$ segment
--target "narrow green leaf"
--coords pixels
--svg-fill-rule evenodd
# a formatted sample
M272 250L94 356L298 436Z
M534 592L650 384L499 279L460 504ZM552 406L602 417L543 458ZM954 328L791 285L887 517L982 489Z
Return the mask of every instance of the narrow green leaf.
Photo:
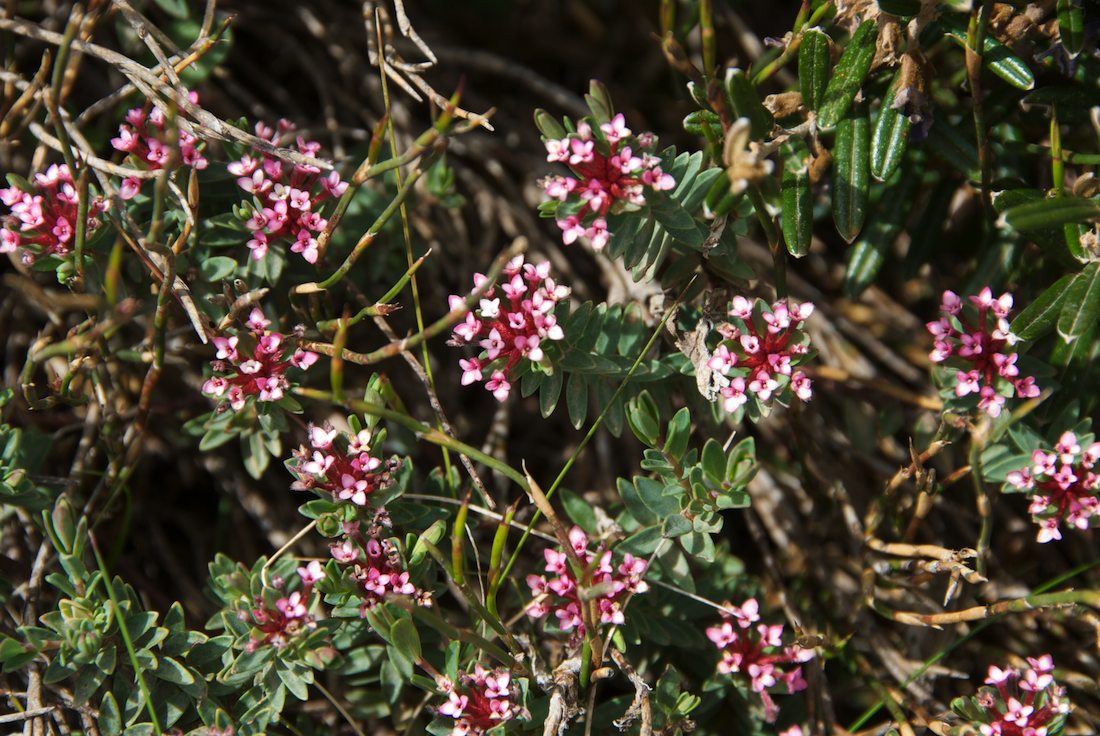
M812 238L813 212L813 204L808 165L801 155L804 151L804 147L798 147L795 152L788 160L783 172L781 186L782 195L781 228L788 250L793 256L802 257L808 253Z
M1037 230L1054 227L1060 227L1067 224L1091 221L1100 218L1100 205L1091 200L1067 196L1044 199L1015 206L1005 211L1001 217L1001 222L1016 230L1024 231Z
M1053 328L1063 307L1067 293L1067 288L1074 277L1074 274L1067 274L1045 290L1042 294L1017 315L1010 325L1011 332L1021 339L1030 341L1043 336Z
M1062 44L1071 57L1078 57L1084 46L1084 12L1080 0L1058 0L1057 7L1057 15L1059 32Z
M1013 86L1023 90L1031 90L1034 86L1034 76L1027 64L1002 43L991 32L984 36L982 55L983 65L996 75ZM946 36L965 48L967 41L967 33L961 21L953 17L945 19Z
M682 123L685 131L690 134L701 137L705 137L708 133L703 129L708 129L713 136L720 139L722 135L721 123L718 114L710 110L697 110L688 114L684 119Z
M825 33L815 27L804 32L798 56L798 74L803 103L807 109L816 111L821 103L827 83L829 71L829 40Z
M902 111L894 108L898 81L897 76L885 95L875 123L870 146L870 171L875 178L884 181L889 179L901 164L907 147L911 124L907 115Z
M841 120L851 105L870 69L874 56L878 30L877 23L871 19L862 23L852 36L844 50L830 78L825 90L818 114L818 126L825 128L832 128Z
M1079 337L1100 318L1100 262L1092 262L1076 275L1066 291L1063 308L1058 318L1057 331L1067 343Z
M688 408L684 407L677 412L669 423L666 441L663 449L664 453L678 460L683 456L687 449L691 430L691 416Z
M832 214L839 234L850 244L862 229L868 204L869 184L869 122L865 114L859 114L853 109L838 124L836 130L836 141L833 153L834 176L832 191Z
M763 105L759 95L749 79L742 70L735 68L727 69L725 84L727 98L735 118L748 118L751 125L750 134L753 139L760 140L766 137L770 132L774 124L774 119L772 115Z
M918 177L906 175L907 171L900 171L883 194L871 223L865 229L863 235L856 243L850 255L844 282L845 293L852 298L857 297L873 282L885 260L885 256L893 245L903 226L909 212L907 204L915 192Z

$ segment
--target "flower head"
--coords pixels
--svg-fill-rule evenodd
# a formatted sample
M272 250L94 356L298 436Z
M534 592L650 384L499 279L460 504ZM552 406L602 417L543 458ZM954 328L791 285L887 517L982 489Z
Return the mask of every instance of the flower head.
M482 356L458 361L462 371L462 386L480 382L489 374L485 387L501 402L511 394L511 372L523 359L536 364L546 361L544 348L549 342L563 339L564 334L553 312L558 302L568 296L570 289L556 284L549 276L550 268L548 263L536 265L524 262L523 256L517 256L504 269L500 285L488 289L480 301L479 308L467 313L464 320L454 327L452 345L477 344L483 351ZM453 294L449 301L452 310L465 309L465 299ZM475 274L475 289L485 284L485 275Z
M941 306L941 318L925 326L933 338L933 349L929 355L930 360L952 369L947 375L954 378L953 394L957 398L976 397L977 408L992 417L998 418L1010 397L1030 398L1040 395L1034 377L1021 375L1017 364L1018 354L1011 349L1019 340L1010 332L1008 317L1013 305L1013 297L1007 293L995 298L987 286L977 295L964 300L952 291L944 291Z
M148 111L140 106L129 110L123 123L119 126L119 136L110 140L112 147L128 154L128 159L144 170L160 170L168 164L170 151L166 126L167 119L159 107ZM194 135L181 128L176 132L180 159L178 163L197 170L205 169L209 163L202 153L203 143ZM120 196L124 199L131 199L139 192L142 180L136 177L126 177L120 187ZM193 91L188 95L191 102L198 104L198 95Z
M956 699L951 707L971 726L984 736L1045 736L1060 730L1070 709L1064 690L1053 679L1053 662L1049 654L1036 658L1028 658L1029 667L1022 669L1008 667L1004 669L991 665L985 683L976 696Z
M340 197L348 187L335 170L324 176L318 167L302 164L289 164L262 153L259 158L247 155L227 165L229 173L236 177L239 188L252 195L251 217L245 222L253 237L247 242L254 260L263 260L272 244L279 243L287 244L291 252L298 253L309 263L316 263L320 255L320 245L317 236L325 230L328 222L324 213L327 201ZM279 123L277 131L259 122L255 128L257 136L276 143L293 132L293 125L284 120ZM317 157L321 144L297 136L291 147L302 154Z
M1038 527L1037 540L1042 543L1061 539L1060 526L1063 522L1072 527L1083 530L1091 526L1093 518L1100 518L1100 477L1094 468L1100 456L1100 442L1093 442L1091 435L1079 435L1066 430L1050 452L1038 448L1032 452L1030 465L1008 473L1004 489L1009 492L1026 492L1030 497L1029 511Z
M53 164L45 172L34 175L27 190L14 186L0 189L0 201L10 209L9 214L0 216L0 253L14 252L21 249L22 262L29 265L42 256L66 256L73 250L76 241L79 206L79 193L69 167L64 164ZM86 233L93 233L101 224L99 215L107 209L103 198L89 194L90 198L86 222Z
M676 181L661 169L661 159L651 153L657 140L650 134L634 135L621 114L616 114L611 120L598 126L598 137L591 123L581 120L575 131L560 139L549 138L544 140L547 151L547 161L564 163L569 166L572 176L550 175L540 182L549 202L548 212L554 216L561 231L563 243L568 245L584 237L597 251L605 247L611 235L607 227L606 215L645 206L647 191L658 192L675 188Z
M300 447L286 465L296 478L291 487L295 490L311 490L335 501L346 501L360 507L372 505L372 497L390 487L394 482L394 475L403 463L395 457L385 461L373 454L370 446L371 434L365 429L353 438L329 428L310 425L309 430L310 448Z
M529 575L526 582L534 597L526 610L531 618L543 618L552 612L561 631L574 631L578 638L583 637L585 630L582 608L588 600L597 600L598 624L620 624L624 622L622 607L630 595L648 590L644 577L647 567L646 561L626 554L619 565L613 565L611 551L601 547L594 552L589 552L587 535L578 527L573 527L569 533L570 546L583 569L583 576L579 580L566 552L550 549L545 550L545 572L551 575Z
M782 642L783 626L759 623L759 604L751 598L739 607L730 605L722 612L723 622L706 630L707 636L720 651L719 672L725 674L736 674L748 679L753 691L759 694L764 703L768 722L774 721L779 710L767 691L782 681L785 690L792 694L806 688L807 684L802 677L800 664L813 658L813 651L794 645L784 646Z
M437 714L455 720L450 736L478 736L515 718L526 718L527 714L517 701L517 690L508 671L503 669L486 670L479 664L475 664L474 672L460 674L456 684L441 679L441 687L449 700L435 709Z
M719 394L727 412L733 413L752 400L759 405L766 405L774 398L785 404L791 395L808 402L812 396L812 383L808 376L797 368L809 359L809 339L802 329L802 324L813 312L813 304L779 301L769 306L761 300L752 301L742 296L735 296L730 309L731 322L720 324L717 328L723 339L715 349L707 364L714 372Z

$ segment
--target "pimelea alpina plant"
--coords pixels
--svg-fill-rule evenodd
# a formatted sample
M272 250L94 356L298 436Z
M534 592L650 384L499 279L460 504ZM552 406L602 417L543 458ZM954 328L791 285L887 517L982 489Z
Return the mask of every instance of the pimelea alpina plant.
M1055 736L1061 732L1070 707L1063 688L1055 682L1052 674L1054 667L1051 656L1047 654L1036 658L1027 658L1028 667L1023 670L1009 667L1004 669L990 665L985 683L976 696L959 698L952 702L952 709L979 731L984 736Z
M1017 365L1018 354L1011 350L1019 339L1010 332L1008 318L1013 306L1013 296L1007 292L995 299L990 288L985 286L977 296L968 297L969 306L955 292L948 290L943 293L940 320L927 323L927 329L934 339L934 347L929 356L931 361L954 371L946 371L949 386L953 379L953 395L970 403L977 396L977 408L994 418L999 417L1009 397L1030 398L1040 395L1040 390L1032 376L1022 376Z
M310 425L309 430L310 449L301 446L286 465L297 478L291 486L293 490L312 491L337 501L346 501L359 507L372 505L372 497L393 485L395 473L403 461L395 457L386 461L372 454L372 431L364 428L351 437L332 428Z
M223 401L234 411L241 411L250 399L262 402L276 402L283 398L290 384L285 374L290 367L307 371L318 359L317 354L296 347L294 340L268 329L270 322L259 308L253 308L246 323L247 330L224 336L213 337L213 341L217 351L215 360L210 363L215 374L202 385L203 393Z
M441 688L449 699L435 710L437 714L455 721L449 736L479 736L516 718L524 718L528 716L517 700L516 687L509 672L501 668L487 670L479 664L475 664L474 673L460 673L457 684L440 677Z
M810 302L800 303L781 300L769 306L761 299L752 300L738 295L733 300L729 313L734 319L730 322L720 324L715 328L723 338L707 364L718 377L719 393L726 411L732 413L739 411L752 399L754 412L758 413L774 400L786 404L792 394L803 402L812 398L812 384L805 372L794 369L810 359L809 337L801 328L802 324L814 311Z
M784 625L770 625L760 622L759 603L752 597L740 606L729 606L722 612L723 622L719 625L706 628L707 636L721 652L721 658L718 664L718 672L725 674L739 674L749 679L752 690L759 694L765 707L766 717L769 722L774 721L778 713L778 708L768 691L782 681L788 693L793 694L806 688L807 684L802 675L801 664L814 657L813 651L794 645L784 645L782 641Z
M526 263L522 255L511 260L504 269L502 283L489 289L481 300L478 308L467 313L465 320L454 327L452 345L476 344L483 349L479 356L459 361L462 372L461 384L465 385L484 380L484 373L491 372L486 387L498 401L504 401L510 394L512 372L523 359L548 371L543 346L547 341L563 340L564 334L553 312L558 302L569 295L569 288L556 284L550 276L550 265L547 261L537 265ZM465 299L453 294L449 299L451 310L462 308ZM475 289L484 285L486 277L479 273L474 276Z
M262 646L271 646L278 650L284 649L294 637L303 632L317 628L316 620L311 612L313 584L327 576L318 561L312 561L296 570L302 584L302 589L276 599L273 606L267 604L262 595L256 596L253 607L240 611L239 616L250 623L254 630L245 649L250 652Z
M19 250L22 263L30 265L43 256L65 257L70 254L75 246L79 213L79 193L71 172L67 164L53 164L43 173L36 173L30 182L13 182L11 187L0 189L0 200L11 212L0 219L0 253L10 253ZM101 225L100 214L106 211L106 204L102 197L92 196L89 201L86 222L86 233L90 235Z
M246 226L253 234L247 245L256 261L263 259L270 248L278 243L290 242L290 251L300 254L309 263L316 263L319 256L317 236L324 230L328 222L322 211L327 201L341 196L348 186L335 170L324 176L319 168L304 164L290 164L264 154L247 155L227 165L228 171L237 177L237 186L254 196ZM281 120L276 130L260 122L255 125L255 135L275 143L295 128L289 121ZM320 153L320 143L297 136L292 149L314 158Z
M598 623L621 625L625 620L622 609L624 602L631 594L648 591L648 584L643 580L648 566L646 561L627 554L618 566L613 565L611 550L599 549L594 552L589 552L587 535L578 527L573 527L568 534L570 545L583 570L574 570L568 553L562 550L544 549L545 571L552 575L528 575L526 582L534 598L525 609L530 618L541 619L553 612L558 629L564 632L575 631L578 639L586 633L582 609L586 601L597 600Z
M1100 476L1093 470L1100 456L1100 444L1087 434L1079 436L1069 430L1062 434L1052 450L1036 449L1032 453L1031 464L1006 475L1005 491L1025 491L1030 497L1029 511L1039 527L1036 541L1043 543L1062 539L1060 528L1062 522L1081 530L1087 529L1100 512Z
M562 138L544 138L548 162L563 163L569 167L573 176L549 175L540 182L547 197L553 202L552 213L562 234L563 243L569 245L581 238L586 238L595 250L603 250L611 235L606 221L607 214L639 209L646 204L646 191L665 191L674 188L676 183L672 177L661 170L661 158L654 153L657 138L649 132L636 135L626 125L624 116L620 113L600 124L584 118Z
M111 139L111 144L116 150L126 152L129 158L147 170L160 170L168 163L171 152L166 129L166 116L161 108L154 107L147 112L144 107L134 107L127 112L124 123L120 124L118 137ZM178 144L181 163L197 170L205 169L209 162L202 154L203 143L192 134L180 128L178 132ZM142 180L133 176L122 179L118 192L123 199L132 199L140 191ZM192 91L187 95L192 103L198 104L198 94Z

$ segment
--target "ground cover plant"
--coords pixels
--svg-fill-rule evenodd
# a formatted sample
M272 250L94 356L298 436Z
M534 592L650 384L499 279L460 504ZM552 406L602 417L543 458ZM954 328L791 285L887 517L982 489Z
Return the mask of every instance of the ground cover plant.
M1090 734L1098 731L1100 444L1094 433L1100 305L1100 15L1089 3L892 0L581 2L217 2L96 0L6 3L0 11L0 255L0 330L5 346L0 409L0 725L25 734L728 734Z

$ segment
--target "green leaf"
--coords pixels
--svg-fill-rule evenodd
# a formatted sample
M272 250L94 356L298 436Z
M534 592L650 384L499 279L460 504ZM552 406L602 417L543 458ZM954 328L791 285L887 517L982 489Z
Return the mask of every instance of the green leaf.
M98 727L103 736L116 736L122 732L122 720L117 701L111 692L107 690L104 694L100 704L97 722Z
M1100 318L1100 262L1092 262L1076 275L1066 291L1063 308L1058 319L1057 330L1066 342L1070 342L1080 336Z
M762 140L769 134L774 124L774 119L772 115L763 105L759 95L749 79L741 69L731 68L726 72L725 89L734 118L747 118L750 122L750 136L756 140Z
M188 3L184 0L155 0L156 5L167 14L179 20L187 19L189 15Z
M597 533L598 521L593 508L584 500L582 496L567 489L563 488L559 494L562 500L562 504L567 514L572 521L587 533L592 534Z
M415 662L421 658L421 643L417 629L410 619L400 618L393 623L390 630L390 638L394 647L410 660Z
M1084 12L1080 0L1057 0L1057 14L1059 33L1063 46L1072 58L1078 56L1084 47Z
M170 682L174 684L184 686L193 684L195 681L193 674L185 667L170 657L162 656L159 659L155 674L157 678Z
M214 256L204 259L200 266L200 271L204 279L209 283L219 282L228 279L234 272L238 265L237 261L232 258L224 256Z
M683 489L676 482L670 486L657 480L643 476L634 477L634 484L643 503L655 514L658 519L666 519L670 516L679 515L680 505L678 498L684 494ZM669 494L670 488L674 495Z
M280 664L276 669L278 677L283 684L298 700L307 701L309 697L308 689L308 685L296 668Z
M627 510L638 523L644 526L650 526L658 523L658 517L643 501L634 483L624 478L618 478L616 484L620 496L623 500Z
M878 30L877 23L873 20L867 20L860 25L845 48L830 78L824 93L817 118L819 127L831 128L841 120L851 105L870 69L874 56Z
M1067 287L1075 276L1068 273L1052 285L1016 316L1010 327L1011 332L1021 339L1030 341L1043 336L1053 328L1063 307L1067 294Z
M436 520L431 526L419 535L417 541L413 547L408 559L408 563L410 567L418 565L425 559L429 552L428 545L437 546L446 535L446 523L442 520Z
M708 438L704 445L701 460L703 470L710 479L718 483L725 481L726 462L727 458L721 444L713 438Z
M911 124L909 118L903 111L894 108L897 86L900 82L900 72L889 88L883 100L876 119L870 145L870 171L875 178L881 181L889 180L901 164L907 147Z
M566 396L567 408L571 422L575 428L580 428L584 423L588 408L588 387L587 380L582 374L574 372L570 374L566 387Z
M687 449L691 430L691 416L688 408L684 407L677 412L669 423L666 441L663 449L664 453L677 460L682 458Z
M557 370L544 378L539 389L539 395L540 411L543 417L549 417L553 412L557 405L558 400L560 396L564 377L564 371Z
M789 252L796 257L803 257L808 253L812 237L813 215L813 199L810 185L809 168L803 156L809 154L804 146L794 146L794 153L787 161L782 176L782 208L780 219L783 236Z
M985 33L982 51L982 64L1000 78L1021 90L1031 90L1034 86L1034 76L1027 64L1002 43L991 33ZM946 36L965 48L967 44L967 34L961 21L953 16L945 20Z
M692 135L702 137L706 137L705 129L708 129L712 136L716 139L720 139L722 135L721 121L717 113L710 110L695 110L687 115L683 121L683 126L686 132Z
M908 175L906 171L901 171L894 182L885 191L876 210L875 216L853 248L850 255L844 281L844 290L849 297L854 298L863 292L874 280L885 261L885 257L899 235L909 212L908 203L916 189L917 177Z
M1020 231L1039 230L1052 227L1059 227L1066 224L1091 221L1100 218L1100 205L1091 200L1068 196L1050 198L1018 205L1006 210L1001 217L1001 223Z
M252 478L259 480L269 465L270 459L262 432L253 431L248 434L241 436L242 453L245 468Z
M807 109L816 111L823 98L829 74L829 40L825 33L814 27L804 32L798 56L798 74L803 103Z
M832 210L834 222L840 235L850 243L857 237L863 225L868 203L869 183L869 154L868 141L870 124L866 116L852 110L838 124L836 130L836 141L833 153L834 176L832 191Z
M659 414L656 404L647 391L643 391L627 404L626 417L628 425L638 440L648 447L653 447L657 446L660 429L659 422Z

